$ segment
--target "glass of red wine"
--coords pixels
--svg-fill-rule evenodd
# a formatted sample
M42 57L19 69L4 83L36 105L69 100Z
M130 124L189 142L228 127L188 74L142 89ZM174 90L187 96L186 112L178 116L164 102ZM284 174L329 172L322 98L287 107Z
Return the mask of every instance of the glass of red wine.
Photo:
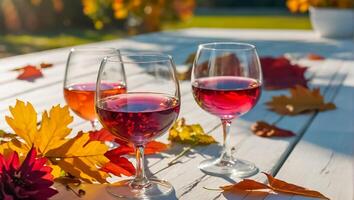
M144 167L144 147L146 143L166 132L175 121L178 116L180 108L180 95L179 84L176 75L176 70L171 56L160 54L135 53L133 54L121 54L119 58L115 57L108 57L103 60L98 74L96 90L96 110L99 120L108 131L120 139L133 144L136 152L136 173L135 178L122 181L107 187L107 191L116 197L132 199L147 199L151 197L159 197L167 195L173 190L172 185L166 181L152 178L147 178ZM116 77L118 81L123 75L121 70L113 71L115 68L119 69L123 66L126 69L140 69L143 73L127 76L126 80L129 85L125 93L118 94L107 96L102 86L112 77Z
M64 97L70 109L77 115L83 119L91 122L92 128L96 131L98 120L95 111L94 100L96 88L96 83L98 71L101 63L104 57L108 56L119 57L119 50L112 48L104 48L93 47L89 48L71 48L67 61L64 82ZM108 95L123 93L126 91L125 78L126 77L122 76L121 77L106 81L101 87L105 94ZM115 69L120 71L124 68Z
M213 175L231 175L241 177L245 177L253 175L258 172L258 168L251 162L234 158L232 150L229 144L230 140L229 130L233 119L246 113L254 107L261 95L262 76L260 63L255 46L245 43L219 42L215 43L200 44L198 49L193 66L191 79L193 94L198 105L207 112L220 118L223 130L223 148L218 158L209 159L201 162L199 167L203 172Z

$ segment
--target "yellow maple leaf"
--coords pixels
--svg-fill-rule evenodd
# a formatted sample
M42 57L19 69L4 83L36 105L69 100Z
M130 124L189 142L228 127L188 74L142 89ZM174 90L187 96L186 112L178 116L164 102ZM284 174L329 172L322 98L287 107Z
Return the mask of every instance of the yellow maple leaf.
M41 127L36 135L35 145L38 149L41 154L45 155L50 149L54 149L59 147L66 142L67 139L64 139L71 133L71 129L67 127L73 120L73 117L70 116L67 106L62 108L58 105L51 108L48 116L47 110L43 113L42 118Z
M12 118L8 116L5 117L6 121L10 127L14 130L15 133L25 141L25 145L28 152L31 148L35 138L37 131L37 114L33 107L30 103L25 104L24 102L18 100L17 99L15 107L10 106L10 111L13 117Z
M184 120L186 119L182 118L178 120L177 120L170 130L169 131L169 135L168 139L171 141L175 142L184 143L195 145L206 145L214 143L216 143L215 139L211 136L206 134L203 129L199 124L186 125Z
M79 177L85 181L91 183L96 182L105 183L108 176L109 175L105 172L97 170L110 160L103 155L108 151L108 147L102 142L97 141L93 141L89 142L89 134L85 133L79 133L77 136L69 140L64 144L56 149L53 149L47 152L46 157L50 159L54 163L59 166L65 171L76 177Z
M280 114L285 115L294 115L299 114L304 112L315 111L323 111L335 109L337 107L332 103L325 103L323 97L320 93L319 89L310 90L302 86L299 85L294 88L290 89L291 96L289 97L284 95L278 96L274 96L271 101L266 103L269 109Z
M89 134L80 133L75 138L66 138L72 130L67 126L74 120L70 114L67 106L61 107L59 105L53 106L49 112L45 111L42 116L40 128L37 128L37 114L30 102L26 104L21 101L17 101L15 106L9 108L13 117L6 116L6 120L15 133L19 138L15 138L7 142L0 144L0 153L5 153L9 151L16 151L21 155L26 155L29 150L34 146L42 156L49 158L50 162L47 164L53 167L53 176L58 177L62 170L87 182L96 182L105 183L109 174L98 169L109 161L103 154L107 152L108 148L104 143L97 141L89 141Z

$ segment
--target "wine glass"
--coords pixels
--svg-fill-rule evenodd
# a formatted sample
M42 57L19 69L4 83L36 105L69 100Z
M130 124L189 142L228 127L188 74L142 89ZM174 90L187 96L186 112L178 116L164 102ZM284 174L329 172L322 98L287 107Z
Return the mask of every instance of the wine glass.
M231 175L241 177L245 177L253 175L259 170L252 162L234 158L229 144L230 140L229 130L233 119L246 113L254 107L261 95L262 76L260 63L255 46L245 43L220 42L216 43L200 44L193 64L192 75L191 79L193 94L198 105L207 112L220 118L223 130L223 148L219 157L202 161L198 167L204 172L213 175Z
M109 56L119 57L119 50L112 48L102 48L92 47L90 48L71 48L67 61L64 82L64 97L69 107L75 114L84 119L90 121L93 129L97 130L98 123L95 111L94 100L97 76L100 65L104 57ZM104 87L105 93L112 94L124 93L126 89L124 82L111 82L105 84ZM122 68L118 70L124 70Z
M121 54L120 58L114 57L108 57L103 60L98 74L96 96L96 111L100 121L104 127L112 134L125 141L133 144L136 152L136 174L134 179L125 180L113 185L107 187L107 191L114 196L128 199L158 197L164 196L170 193L174 189L167 181L156 179L148 179L145 174L144 163L144 147L146 143L166 132L175 121L178 116L180 108L180 93L175 66L171 57L167 55L159 54L133 53L135 54ZM102 86L111 77L117 77L118 81L122 75L123 71L110 72L108 71L122 66L126 69L140 69L144 73L128 76L127 79L128 87L126 93L118 94L109 96L105 95Z

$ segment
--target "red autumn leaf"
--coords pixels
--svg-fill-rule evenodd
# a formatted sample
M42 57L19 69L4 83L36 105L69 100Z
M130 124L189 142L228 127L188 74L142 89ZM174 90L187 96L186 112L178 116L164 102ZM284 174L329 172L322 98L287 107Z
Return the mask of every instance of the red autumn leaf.
M102 129L93 131L89 131L90 137L90 141L100 141L104 142L105 141L109 141L113 142L114 141L116 137L107 130L103 128Z
M108 157L110 160L111 161L105 164L104 165L100 170L104 171L108 173L111 173L117 176L125 175L126 176L131 176L135 174L135 169L133 165L127 158L123 157L118 157L114 156L112 157Z
M111 157L123 155L128 154L134 155L135 154L135 150L133 145L126 142L118 138L115 138L115 142L119 144L119 147L118 147L107 152L105 153L106 157ZM155 141L149 141L145 146L145 152L144 150L145 155L149 155L158 153L164 151L168 149L168 145L161 142Z
M21 72L20 73L17 78L17 79L22 80L33 82L34 80L38 78L43 77L41 70L36 67L31 65L28 65L26 66L19 70L17 70Z
M287 130L276 127L278 126L268 124L267 122L261 121L257 121L256 123L252 125L251 129L253 133L261 137L290 137L296 135L291 131Z
M47 63L43 62L40 64L40 68L44 69L45 68L50 68L54 65L51 63Z
M310 190L303 187L288 183L284 181L275 178L269 174L262 172L267 176L269 185L248 179L244 179L243 181L231 185L221 186L220 189L222 189L224 193L225 192L230 192L238 194L239 192L246 191L246 192L253 191L265 190L268 189L275 192L284 193L295 195L299 195L308 197L312 197L325 199L329 199L320 193L316 191Z
M249 179L245 179L235 184L231 185L221 186L220 188L224 191L237 192L237 190L246 191L252 191L256 190L269 189L269 186L265 184Z
M264 172L262 173L265 174L267 176L270 187L273 191L278 192L286 193L295 195L299 195L303 196L319 198L325 199L329 199L329 198L316 191L307 189L303 187L292 184L286 182L275 178L271 175Z
M283 57L274 58L272 57L264 57L260 59L261 62L264 81L264 85L265 89L272 90L292 88L296 85L300 85L306 87L307 87L307 81L304 75L307 69L307 68L291 63L287 58Z
M308 53L310 54L307 54L307 58L310 60L323 60L326 58L322 56L317 54L312 53Z

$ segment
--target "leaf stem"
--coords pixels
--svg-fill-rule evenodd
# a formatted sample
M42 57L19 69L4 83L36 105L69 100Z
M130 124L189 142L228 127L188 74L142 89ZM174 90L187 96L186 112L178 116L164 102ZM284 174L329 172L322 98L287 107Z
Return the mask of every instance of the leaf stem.
M217 188L219 189L213 188L208 188L203 186L204 189L212 191L222 191L222 189L221 189Z

